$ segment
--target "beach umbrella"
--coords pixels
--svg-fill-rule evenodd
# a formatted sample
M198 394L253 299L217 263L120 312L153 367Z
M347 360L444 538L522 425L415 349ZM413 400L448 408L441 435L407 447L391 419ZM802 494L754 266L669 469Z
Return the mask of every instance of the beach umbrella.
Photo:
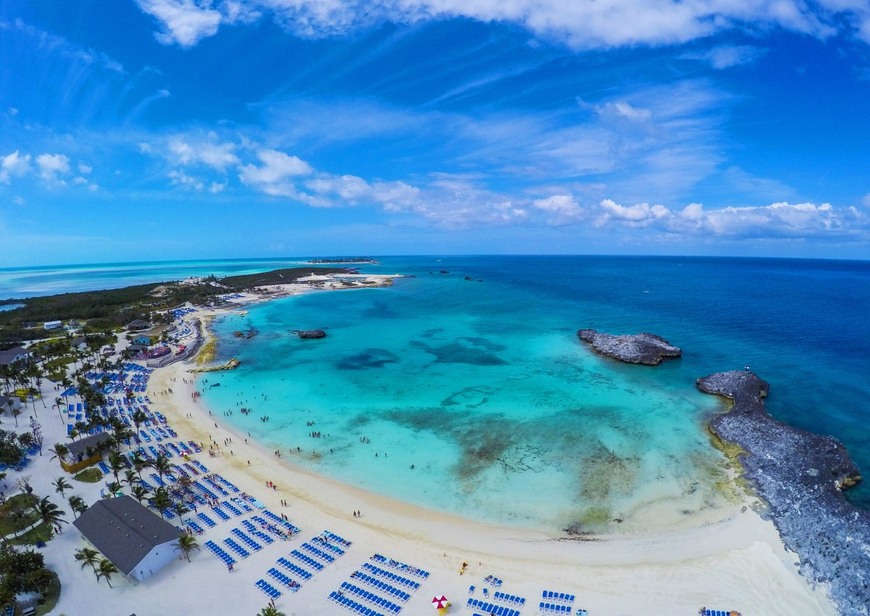
M438 596L436 595L432 600L433 607L440 610L446 609L448 602L447 598L443 595Z

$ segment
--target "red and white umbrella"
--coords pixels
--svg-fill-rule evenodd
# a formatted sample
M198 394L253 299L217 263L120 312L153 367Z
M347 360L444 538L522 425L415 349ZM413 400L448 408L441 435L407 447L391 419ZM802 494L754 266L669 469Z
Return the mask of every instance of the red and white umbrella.
M433 606L437 609L444 609L447 607L448 599L443 595L433 597L432 602Z

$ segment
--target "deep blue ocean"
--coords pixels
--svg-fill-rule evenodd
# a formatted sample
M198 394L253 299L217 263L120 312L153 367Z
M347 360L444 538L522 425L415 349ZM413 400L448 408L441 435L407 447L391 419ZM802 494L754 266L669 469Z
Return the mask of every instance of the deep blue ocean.
M870 379L870 262L662 257L478 256L470 257L385 257L380 264L359 266L363 273L403 273L391 288L314 293L248 307L246 314L230 313L215 324L221 357L238 356L243 365L218 377L221 388L204 387L206 403L270 447L300 447L293 460L319 472L395 497L479 519L547 528L578 522L595 529L648 529L698 518L728 502L725 460L710 445L704 421L724 404L695 390L695 379L713 372L749 367L772 385L767 408L777 418L804 429L833 435L843 441L864 473L870 469ZM0 298L127 284L214 273L218 275L297 265L301 260L255 260L0 270ZM684 349L683 358L654 368L624 365L595 356L575 336L585 326L613 333L655 332ZM326 328L326 340L300 341L291 329ZM853 502L870 507L870 488L865 484L848 493ZM233 337L232 331L251 327L261 332L249 341ZM242 405L254 409L248 417L237 411Z

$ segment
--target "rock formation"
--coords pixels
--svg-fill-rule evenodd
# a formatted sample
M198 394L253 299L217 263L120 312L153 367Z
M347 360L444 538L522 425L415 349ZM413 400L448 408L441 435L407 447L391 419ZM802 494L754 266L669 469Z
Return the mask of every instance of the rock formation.
M738 445L743 451L738 457L746 477L767 504L769 516L777 527L785 545L799 555L801 573L813 582L828 584L830 594L843 615L867 615L870 604L870 511L856 507L844 498L842 491L860 481L859 471L842 444L833 437L806 432L773 419L768 413L763 400L768 395L769 385L747 370L718 373L697 380L700 391L733 399L733 406L728 412L714 416L709 429L721 440Z
M326 332L321 329L314 329L312 330L296 330L295 332L299 338L304 339L317 339L326 337Z
M643 333L632 335L613 335L601 333L593 329L581 329L577 333L580 340L590 343L595 351L603 355L628 363L650 365L657 365L667 358L676 358L682 356L681 348L672 345L662 337L648 333Z

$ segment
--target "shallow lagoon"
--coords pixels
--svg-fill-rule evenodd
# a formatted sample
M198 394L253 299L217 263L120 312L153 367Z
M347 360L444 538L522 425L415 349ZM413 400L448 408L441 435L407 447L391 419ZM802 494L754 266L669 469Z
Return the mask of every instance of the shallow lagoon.
M575 330L596 319L588 307L497 280L467 281L464 276L421 272L418 277L400 280L392 288L319 293L253 306L246 315L231 314L216 323L220 358L239 357L243 364L234 372L208 376L204 397L216 415L232 410L227 420L272 448L302 448L289 459L330 476L390 496L481 520L553 530L578 522L591 530L644 530L677 525L723 503L724 459L711 447L702 422L721 403L696 391L678 363L652 368L622 365L596 356L577 340ZM290 330L325 327L329 335L324 340L299 340ZM260 334L249 340L234 338L232 331L254 327ZM242 407L254 409L247 417L239 411Z

